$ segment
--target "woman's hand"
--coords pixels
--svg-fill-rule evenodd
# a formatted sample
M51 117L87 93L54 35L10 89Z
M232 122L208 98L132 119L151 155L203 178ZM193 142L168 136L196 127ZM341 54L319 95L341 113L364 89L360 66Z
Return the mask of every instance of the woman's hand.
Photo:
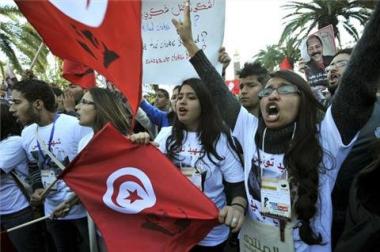
M244 210L241 206L235 205L231 205L233 206L226 206L222 209L220 210L219 215L219 223L223 223L232 228L232 232L234 233L239 231L243 223L244 219Z
M141 133L138 133L127 136L127 138L133 142L133 143L140 144L146 144L150 143L150 135L148 133L144 132L139 132Z
M175 27L177 32L181 39L183 43L183 45L187 50L190 56L190 57L194 56L199 49L197 45L195 43L193 39L192 33L192 29L190 13L190 2L191 1L187 0L185 2L184 15L184 19L182 23L181 21L176 19L172 19L172 22Z
M183 42L184 42L184 44L193 42L192 31L190 13L190 2L191 1L187 0L185 2L184 15L184 19L182 23L180 20L178 20L173 18L172 21L172 22L176 29L178 34Z

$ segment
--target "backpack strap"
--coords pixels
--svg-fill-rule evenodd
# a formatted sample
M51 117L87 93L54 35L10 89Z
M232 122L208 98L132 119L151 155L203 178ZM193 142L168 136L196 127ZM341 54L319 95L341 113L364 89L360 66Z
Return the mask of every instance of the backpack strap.
M29 202L30 200L30 194L27 188L26 187L26 183L23 181L21 179L17 174L15 171L11 171L10 174L14 180L21 191Z

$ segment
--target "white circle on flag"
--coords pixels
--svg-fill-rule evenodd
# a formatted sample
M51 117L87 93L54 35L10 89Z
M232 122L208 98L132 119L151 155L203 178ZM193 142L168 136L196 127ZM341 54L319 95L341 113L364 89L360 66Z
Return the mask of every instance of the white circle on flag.
M108 4L108 0L48 0L52 4L67 16L81 23L91 27L99 27L102 23L104 19Z
M107 188L106 192L103 196L103 201L105 205L114 210L122 213L133 214L138 213L147 208L154 206L156 202L156 196L154 192L153 187L149 178L144 172L137 168L131 167L127 167L116 170L108 177L106 183Z

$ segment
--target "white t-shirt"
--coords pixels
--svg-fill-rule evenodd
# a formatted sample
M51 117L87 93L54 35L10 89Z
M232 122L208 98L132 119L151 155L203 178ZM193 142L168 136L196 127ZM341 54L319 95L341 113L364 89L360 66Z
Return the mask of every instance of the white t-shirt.
M173 161L177 167L195 167L206 172L203 192L208 198L214 202L219 209L223 208L226 204L226 197L224 192L223 179L230 183L235 183L243 181L243 170L237 156L230 150L226 136L222 134L216 145L216 150L219 156L225 159L220 161L213 157L212 159L218 165L214 165L209 159L207 155L200 159L202 152L202 146L196 132L187 132L183 141L182 147L178 155L177 160L173 160ZM202 246L214 246L223 242L228 238L229 232L229 228L224 224L213 228L209 234L198 244ZM163 127L155 140L159 145L160 151L167 154L166 145L166 139L171 135L172 127Z
M13 136L3 139L0 143L0 168L5 174L0 175L0 215L9 214L14 213L23 209L29 206L29 202L28 201L17 184L13 178L9 173L14 170L21 179L25 179L28 175L28 170L26 153L22 147L22 142L20 136Z
M80 126L77 118L63 114L60 114L54 123L40 127L35 123L25 128L22 132L22 137L23 147L27 153L28 159L37 162L41 170L53 170L57 176L61 171L51 159L45 166L44 164L45 158L42 156L47 154L43 150L42 145L39 149L37 142L37 132L42 141L48 146L51 137L51 153L66 166L72 160L73 160L77 153L78 144L82 137L91 132L91 128ZM45 200L45 214L49 215L61 203L69 198L72 193L69 187L67 187L63 180L58 180L55 191L50 191ZM76 219L86 217L86 212L81 203L73 206L68 214L61 219Z
M340 134L336 126L331 113L331 108L329 108L320 126L319 141L324 152L323 158L323 162L326 168L325 172L319 174L319 192L317 204L317 212L311 221L311 225L314 231L321 234L324 245L317 245L309 246L300 239L298 227L294 229L293 236L296 251L331 251L331 234L332 212L331 193L340 167L349 152L356 137L351 142L349 145L343 145ZM278 221L269 217L265 217L261 215L260 186L260 180L254 179L259 177L260 172L258 165L257 147L255 143L255 137L258 127L258 119L249 113L245 108L241 107L233 134L241 143L244 154L244 166L245 184L248 201L248 213L249 217L262 223L274 226L278 226ZM286 177L286 170L283 162L284 154L277 154L265 153L260 150L261 167L262 171L275 177Z
M78 153L82 151L87 145L90 142L94 135L93 131L91 131L91 132L84 136L80 141L78 145Z

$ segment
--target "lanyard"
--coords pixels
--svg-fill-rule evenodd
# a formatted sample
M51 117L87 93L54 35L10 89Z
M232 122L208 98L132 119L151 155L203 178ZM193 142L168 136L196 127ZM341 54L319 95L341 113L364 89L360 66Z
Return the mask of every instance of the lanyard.
M51 147L54 134L55 129L55 125L56 121L59 117L59 114L55 114L54 118L53 119L53 123L52 128L50 134L48 145L48 150L51 151ZM37 138L37 145L39 152L44 159L44 165L46 165L49 159L50 158L44 158L46 157L43 152L42 150L39 142ZM36 133L38 136L38 127L37 125Z
M268 212L269 213L265 213L261 212L261 213L263 216L267 216L279 220L280 236L281 241L284 242L285 240L285 229L286 225L289 220L285 217L281 216L275 216ZM263 173L261 165L262 161L260 156L260 152L258 146L256 146L256 150L258 161L258 165L260 172L260 178L261 176L260 182L262 183L262 179ZM265 153L265 139L267 128L265 128L263 132L262 143L261 150L262 148L263 153ZM290 139L293 139L295 134L296 126L296 122L293 129L292 138ZM260 193L262 194L263 192L261 191ZM261 186L262 189L262 184Z

